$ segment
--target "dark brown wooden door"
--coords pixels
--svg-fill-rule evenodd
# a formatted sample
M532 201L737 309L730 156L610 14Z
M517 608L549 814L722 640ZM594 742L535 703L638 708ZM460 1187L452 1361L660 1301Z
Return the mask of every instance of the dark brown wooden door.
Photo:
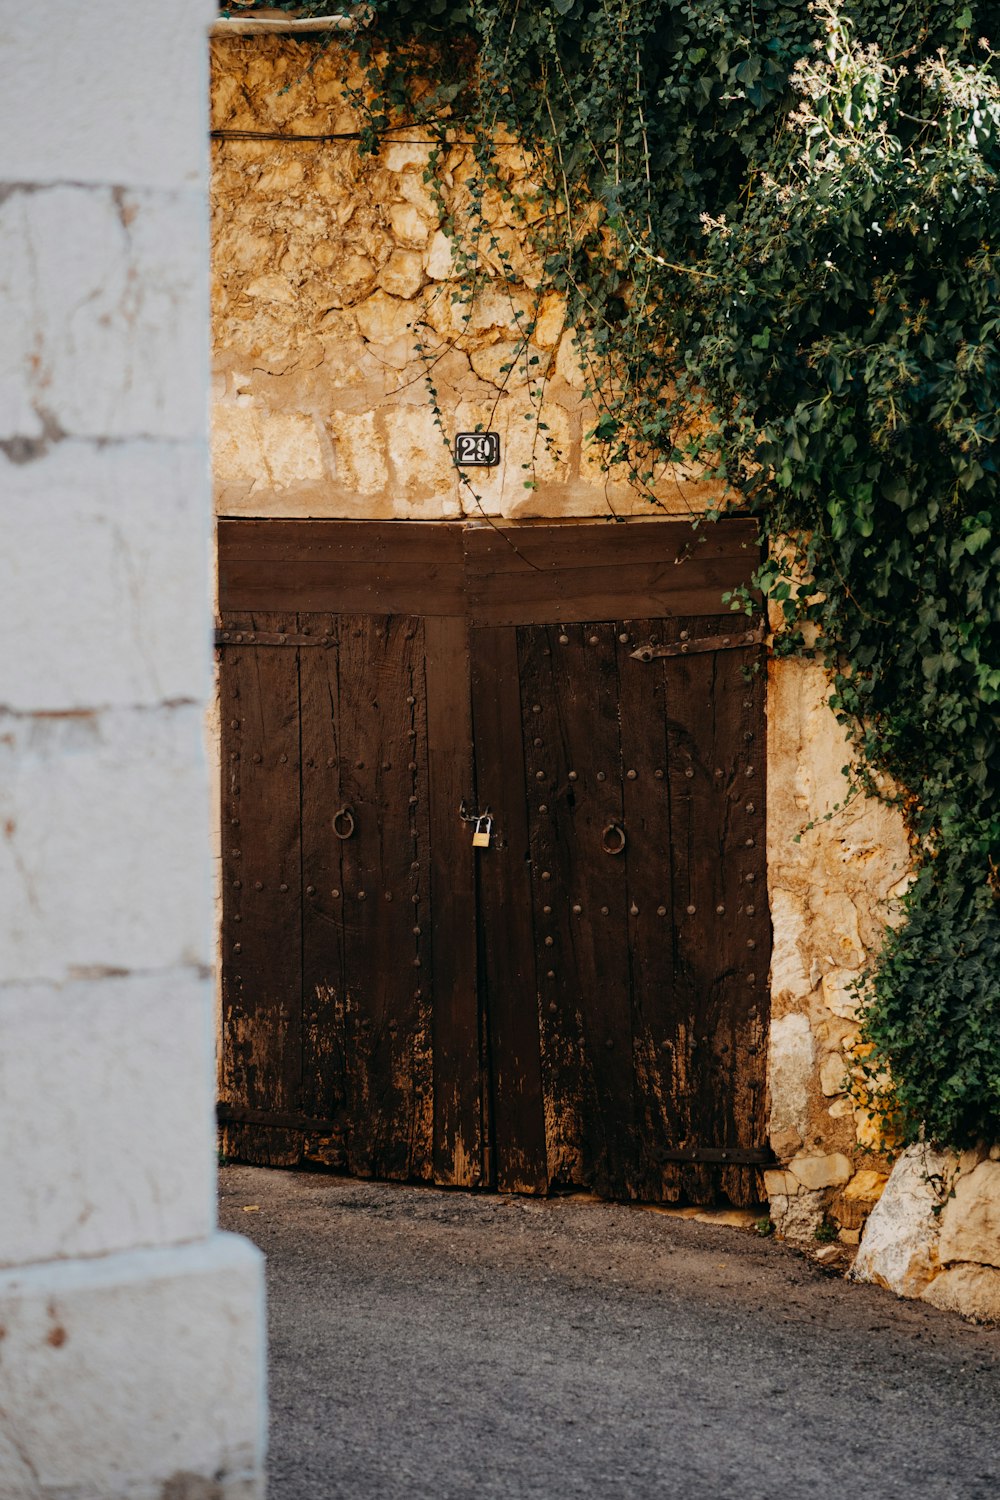
M220 690L224 779L222 818L222 1043L220 1108L226 1152L240 1159L279 1165L316 1162L361 1175L475 1186L483 1174L480 1020L476 973L475 868L456 807L472 794L473 777L461 535L450 529L265 522L220 525Z
M671 523L517 528L233 522L220 525L222 698L226 763L222 1117L231 1154L280 1164L310 1158L360 1174L539 1192L583 1187L616 1198L754 1201L766 1138L764 1072L769 928L764 881L763 687L757 646L719 612L721 591L747 579L756 554L750 524L737 520L698 533ZM492 811L491 846L475 851L461 804Z

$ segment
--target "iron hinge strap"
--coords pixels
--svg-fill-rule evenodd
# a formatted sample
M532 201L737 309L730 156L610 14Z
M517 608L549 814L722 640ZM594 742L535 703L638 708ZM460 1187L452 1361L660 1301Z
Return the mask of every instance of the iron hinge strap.
M683 640L662 644L647 643L629 654L640 662L649 662L655 659L726 650L744 649L762 643L765 638L765 629L762 625L753 630L736 632L691 640Z

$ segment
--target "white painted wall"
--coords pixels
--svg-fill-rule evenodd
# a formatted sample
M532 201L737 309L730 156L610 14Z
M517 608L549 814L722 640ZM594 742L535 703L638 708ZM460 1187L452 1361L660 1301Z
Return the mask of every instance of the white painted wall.
M256 1250L215 1229L209 793L201 730L209 689L209 482L207 452L207 26L215 9L209 0L50 1L43 7L0 0L0 726L0 1496L5 1500L194 1500L247 1500L262 1493L263 1375L262 1268Z

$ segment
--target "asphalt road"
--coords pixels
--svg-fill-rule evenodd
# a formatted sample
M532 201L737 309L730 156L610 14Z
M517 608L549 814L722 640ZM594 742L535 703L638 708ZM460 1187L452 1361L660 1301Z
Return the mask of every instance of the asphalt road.
M835 1500L998 1500L1000 1492L1000 1334L875 1289L849 1286L786 1247L741 1231L580 1200L541 1202L357 1182L326 1176L228 1166L221 1172L223 1226L248 1234L269 1256L271 1442L269 1500L570 1500Z

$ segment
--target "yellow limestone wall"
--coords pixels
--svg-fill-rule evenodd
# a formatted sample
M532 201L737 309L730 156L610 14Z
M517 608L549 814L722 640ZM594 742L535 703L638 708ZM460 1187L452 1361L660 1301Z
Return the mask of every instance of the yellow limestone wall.
M432 149L425 132L412 129L373 157L361 156L356 141L216 140L214 151L215 476L218 509L228 515L447 518L484 511L510 519L650 513L650 502L606 474L584 434L594 426L594 410L580 397L586 380L559 295L541 289L509 210L495 193L495 237L525 281L513 289L497 276L497 251L483 246L484 285L472 312L458 301L451 251L431 189L422 178ZM344 94L359 78L353 58L338 41L324 48L278 36L214 41L213 129L288 134L356 133L362 122ZM505 460L498 470L479 470L474 491L462 487L430 407L427 376L434 382L447 434L482 426L500 432ZM714 487L676 468L662 476L655 488L665 514L702 509ZM451 148L443 167L450 204L459 214L469 199L471 147ZM512 181L524 181L529 163L517 147L502 152L502 167ZM532 403L528 390L545 375L545 403ZM534 318L537 326L529 347L517 331Z
M495 234L525 282L512 292L498 275L495 252L483 250L484 286L471 313L457 301L451 254L424 172L431 147L413 130L364 159L354 140L217 139L214 146L214 466L217 510L227 515L439 519L486 513L514 519L697 513L715 493L698 475L673 469L657 483L659 511L618 477L606 474L586 437L595 415L581 394L585 380L559 296L543 289L521 246L521 235L499 196L493 202ZM850 983L862 972L905 885L909 856L899 817L881 804L861 799L825 820L844 795L845 737L827 706L823 672L810 663L775 661L769 687L769 883L775 933L770 1071L773 1146L785 1169L766 1174L773 1215L781 1233L809 1238L829 1209L850 1244L885 1181L885 1163L858 1150L873 1143L867 1120L856 1117L843 1088L858 1027ZM213 128L217 131L350 136L361 124L345 93L360 77L346 47L267 37L217 40L213 45ZM490 427L501 434L506 462L463 488L433 416L418 343L427 350L445 431ZM451 207L468 202L469 149L456 145L447 155L445 178ZM530 165L513 145L502 153L504 171L523 180ZM546 374L544 406L529 422L531 375ZM538 325L527 355L517 335L519 316Z

